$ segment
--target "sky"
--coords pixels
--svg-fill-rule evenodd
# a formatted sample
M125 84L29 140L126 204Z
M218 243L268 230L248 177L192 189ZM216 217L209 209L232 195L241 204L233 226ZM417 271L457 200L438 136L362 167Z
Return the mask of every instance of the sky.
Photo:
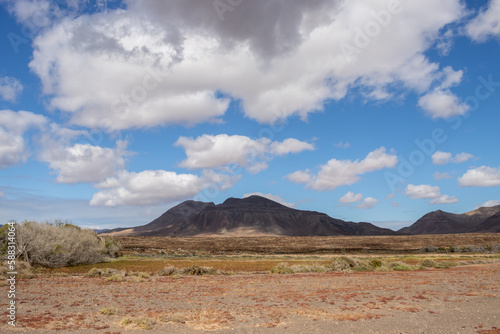
M53 221L60 218L91 229L144 225L185 199L221 203L229 197L264 196L296 209L319 211L345 221L368 222L394 229L409 225L426 213L437 209L461 214L481 206L500 205L500 113L500 0L479 1L317 0L181 0L93 1L0 0L0 225L11 220Z

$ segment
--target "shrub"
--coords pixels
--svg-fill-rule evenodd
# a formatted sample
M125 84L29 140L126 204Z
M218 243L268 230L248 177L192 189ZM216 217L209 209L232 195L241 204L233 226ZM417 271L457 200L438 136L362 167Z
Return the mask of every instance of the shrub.
M179 270L174 266L167 266L162 269L156 272L155 274L159 276L171 276L179 273Z
M371 259L370 262L371 266L375 268L378 268L382 266L382 261L379 259Z
M101 314L106 315L114 315L115 313L115 309L112 307L105 307L100 310L100 312Z
M150 330L152 329L154 324L157 323L153 319L145 317L140 317L133 321L138 327L143 329Z
M219 273L216 269L209 267L201 267L197 265L194 265L194 266L183 268L181 271L182 274L187 275L216 275Z
M421 267L426 268L432 268L436 267L437 264L436 261L435 261L431 259L424 259L420 264Z
M411 271L415 269L413 266L405 264L406 263L400 262L394 262L389 265L392 270L397 271Z
M125 280L124 275L118 273L116 274L115 274L106 278L106 281L119 282L123 282Z
M126 326L132 323L132 321L129 317L125 317L120 321L120 325L125 326Z
M290 267L289 267L288 263L284 262L280 263L276 266L272 268L271 267L270 273L279 274L291 274L295 273L293 269Z
M55 222L57 223L41 223L24 221L22 224L16 224L16 258L21 259L27 262L31 265L35 264L50 267L59 267L83 264L90 264L106 261L109 255L115 254L119 243L108 241L107 247L105 240L97 235L94 231L78 227L69 223ZM0 232L0 249L5 243L5 233ZM0 255L5 256L5 251Z
M160 314L159 320L163 322L167 322L184 323L186 322L186 318L182 315L178 314L162 314L161 316Z

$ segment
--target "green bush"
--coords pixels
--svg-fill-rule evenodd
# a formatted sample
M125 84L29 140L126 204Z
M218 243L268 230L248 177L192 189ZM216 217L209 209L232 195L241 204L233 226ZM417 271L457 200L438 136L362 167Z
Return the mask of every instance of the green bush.
M414 267L405 263L401 262L394 262L390 264L390 268L395 271L411 271L415 269Z
M382 261L379 259L371 259L370 262L371 266L375 268L378 268L382 266Z
M433 268L437 266L437 262L431 259L424 259L420 264L421 267L426 268Z

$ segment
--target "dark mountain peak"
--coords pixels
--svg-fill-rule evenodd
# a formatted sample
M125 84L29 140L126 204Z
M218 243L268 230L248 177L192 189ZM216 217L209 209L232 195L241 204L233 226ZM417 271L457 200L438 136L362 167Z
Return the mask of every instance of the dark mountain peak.
M485 232L495 232L500 230L500 220L495 215L500 212L500 205L492 207L484 207L462 214L455 214L439 210L428 213L423 216L416 222L410 226L400 229L399 232L411 234L435 234L454 233Z
M282 209L285 208L289 208L281 204L264 197L256 195L251 196L240 199L238 198L229 198L221 204L224 206L228 206L244 208L249 208L249 207L253 208L257 207L262 208L278 208Z
M245 198L229 198L221 204L217 205L210 203L191 201L186 201L172 208L149 224L117 232L123 235L150 236L299 236L361 235L393 235L398 233L390 230L380 228L368 223L359 223L347 222L332 218L323 213L293 209L261 196L253 195Z

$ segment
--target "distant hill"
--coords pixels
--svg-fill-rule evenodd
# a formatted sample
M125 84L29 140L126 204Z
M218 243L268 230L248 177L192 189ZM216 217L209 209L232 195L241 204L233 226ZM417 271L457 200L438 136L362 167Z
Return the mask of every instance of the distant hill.
M293 209L263 197L257 196L251 196L243 199L229 198L224 203L217 205L211 203L192 201L186 201L172 208L150 223L146 225L126 229L122 228L108 231L104 234L119 236L255 236L322 236L345 235L393 235L400 234L389 229L380 228L370 223L354 223L332 218L323 213Z
M446 212L439 210L428 213L422 217L410 226L398 230L398 232L408 234L437 234L460 233L491 233L500 232L500 205L491 207L484 207L462 214L455 214Z

